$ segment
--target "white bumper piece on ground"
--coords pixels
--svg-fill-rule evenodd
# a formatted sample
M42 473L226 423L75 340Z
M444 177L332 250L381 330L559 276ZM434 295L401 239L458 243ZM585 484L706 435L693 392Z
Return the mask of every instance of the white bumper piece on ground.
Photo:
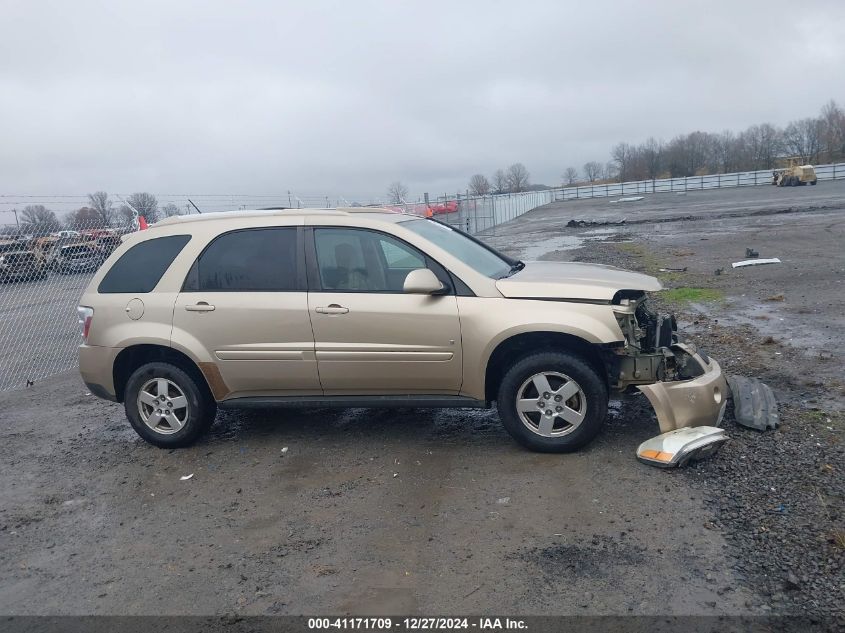
M721 445L729 439L722 428L708 426L697 426L678 429L661 434L642 443L637 450L637 457L640 461L655 466L666 468L682 466L690 460L694 460L706 457L716 452Z

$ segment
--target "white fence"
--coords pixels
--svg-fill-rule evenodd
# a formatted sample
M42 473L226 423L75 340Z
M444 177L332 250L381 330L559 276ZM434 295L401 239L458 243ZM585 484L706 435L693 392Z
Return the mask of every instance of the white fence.
M482 233L500 224L511 220L531 210L552 202L573 201L584 199L678 192L764 185L772 186L772 169L764 170L721 174L586 185L556 188L542 191L482 196L460 195L450 199L440 198L434 208L443 207L448 202L457 202L457 209L450 213L433 216L472 234ZM845 163L815 166L818 181L845 179ZM421 214L426 209L425 205L409 205L409 209Z
M605 184L587 185L561 188L555 190L555 200L571 200L598 197L632 195L650 193L659 193L682 192L707 189L768 185L772 185L772 169L764 170L662 179L647 180ZM845 163L814 166L819 181L845 178Z

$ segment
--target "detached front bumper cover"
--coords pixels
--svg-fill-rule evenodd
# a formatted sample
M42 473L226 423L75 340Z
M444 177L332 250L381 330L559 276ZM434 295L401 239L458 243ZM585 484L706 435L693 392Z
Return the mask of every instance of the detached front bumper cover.
M693 347L682 344L676 344L672 346L684 354L688 354L690 362L697 363L703 373L691 379L656 383L638 386L648 399L655 411L661 432L665 433L678 429L689 427L708 426L717 427L721 424L730 391L725 378L719 365L716 361L697 352Z

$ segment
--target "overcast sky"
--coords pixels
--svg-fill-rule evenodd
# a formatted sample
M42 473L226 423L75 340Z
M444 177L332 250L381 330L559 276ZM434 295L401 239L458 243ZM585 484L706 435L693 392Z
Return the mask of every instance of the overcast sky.
M341 194L351 199L382 195L392 179L405 181L412 194L464 190L471 175L522 161L536 183L557 184L564 169L591 160L607 161L612 144L691 131L737 130L765 120L782 126L791 119L815 115L829 98L845 104L845 1L761 2L561 2L409 2L151 1L115 2L0 0L0 194L83 194L90 191L177 193L256 193Z

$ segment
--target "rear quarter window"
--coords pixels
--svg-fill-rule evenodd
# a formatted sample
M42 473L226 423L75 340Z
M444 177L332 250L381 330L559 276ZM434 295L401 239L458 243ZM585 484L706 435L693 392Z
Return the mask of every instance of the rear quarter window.
M98 293L147 293L152 291L178 254L191 239L190 235L176 235L147 240L132 247L120 257L102 279L98 288Z

